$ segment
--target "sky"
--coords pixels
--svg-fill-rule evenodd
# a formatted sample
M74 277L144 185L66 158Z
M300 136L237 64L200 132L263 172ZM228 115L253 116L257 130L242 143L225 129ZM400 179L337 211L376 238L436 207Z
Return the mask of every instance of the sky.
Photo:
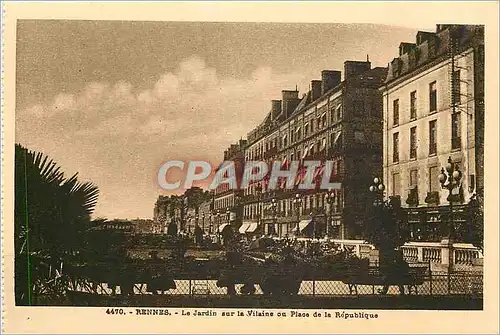
M342 70L345 60L366 60L367 54L373 66L385 66L397 55L400 42L413 42L418 29L376 25L331 24L169 22L20 20L17 27L16 94L16 141L32 150L40 151L56 161L68 175L78 172L80 180L94 182L99 188L101 194L93 217L118 218L151 218L158 195L167 193L158 186L157 178L158 170L165 161L201 159L216 165L222 161L224 150L241 138L261 122L270 109L272 99L280 99L281 90L298 87L301 95L307 91L311 80L320 79L321 69Z

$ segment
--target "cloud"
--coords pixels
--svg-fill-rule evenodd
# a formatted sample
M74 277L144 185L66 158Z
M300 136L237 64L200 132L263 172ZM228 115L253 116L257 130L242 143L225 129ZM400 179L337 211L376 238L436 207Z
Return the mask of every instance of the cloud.
M298 84L306 88L308 77L298 73L276 73L269 67L263 66L258 68L247 78L241 79L222 77L201 58L194 56L180 62L176 70L158 75L148 87L138 90L125 80L114 83L100 82L88 83L80 92L59 93L47 104L37 104L18 112L16 128L16 140L57 159L63 168L79 171L81 176L91 180L99 186L102 194L97 214L109 216L150 216L158 193L155 177L158 168L166 159L205 159L215 163L222 160L223 152L228 146L243 137L264 118L270 108L270 99L280 99L281 90L294 88ZM123 194L138 194L136 208L131 208L123 198Z

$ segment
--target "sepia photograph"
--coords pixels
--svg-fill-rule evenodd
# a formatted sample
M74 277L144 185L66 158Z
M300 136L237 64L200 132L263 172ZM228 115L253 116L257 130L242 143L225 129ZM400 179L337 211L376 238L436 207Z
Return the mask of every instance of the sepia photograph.
M382 311L484 311L486 260L495 250L485 249L485 126L485 109L497 114L497 106L485 103L485 47L485 22L438 20L406 25L377 20L370 22L288 22L232 21L24 18L15 20L15 104L13 143L1 143L13 153L12 223L1 222L12 227L12 236L2 234L2 240L11 239L12 255L2 247L2 258L12 257L13 275L12 294L15 308L60 307L101 307L104 315L281 317L303 319L317 315L342 319L377 319Z

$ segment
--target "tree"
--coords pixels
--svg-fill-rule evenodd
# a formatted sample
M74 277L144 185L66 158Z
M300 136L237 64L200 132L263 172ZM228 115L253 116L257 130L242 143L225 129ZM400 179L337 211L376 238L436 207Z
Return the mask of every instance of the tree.
M64 262L75 257L79 252L85 248L86 239L81 237L93 226L90 217L96 204L99 192L97 187L91 183L78 183L77 174L65 179L64 174L54 161L41 153L30 151L16 143L15 150L15 286L16 305L27 305L32 304L32 299L43 293L54 288L46 283L54 283L53 276L58 268L59 275Z
M465 242L472 243L476 247L484 254L484 199L482 195L474 195L470 200L468 206L467 231L465 235Z
M364 239L371 243L380 251L386 253L390 253L396 248L401 246L408 241L409 235L401 204L399 198L392 197L388 200L383 202L376 206L371 204L367 206L367 211L364 226L364 231L363 235Z

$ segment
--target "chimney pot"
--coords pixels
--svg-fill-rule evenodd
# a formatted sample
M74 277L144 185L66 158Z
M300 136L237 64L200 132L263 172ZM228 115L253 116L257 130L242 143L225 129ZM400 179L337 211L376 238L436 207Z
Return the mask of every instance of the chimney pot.
M314 101L318 99L322 94L322 81L320 80L314 80L312 81L311 82L311 87L312 101Z
M325 70L324 69L321 73L322 80L321 91L322 96L324 94L332 88L335 87L341 83L341 71Z
M345 61L344 64L344 71L345 79L347 80L351 78L361 74L371 69L371 62L367 61Z

